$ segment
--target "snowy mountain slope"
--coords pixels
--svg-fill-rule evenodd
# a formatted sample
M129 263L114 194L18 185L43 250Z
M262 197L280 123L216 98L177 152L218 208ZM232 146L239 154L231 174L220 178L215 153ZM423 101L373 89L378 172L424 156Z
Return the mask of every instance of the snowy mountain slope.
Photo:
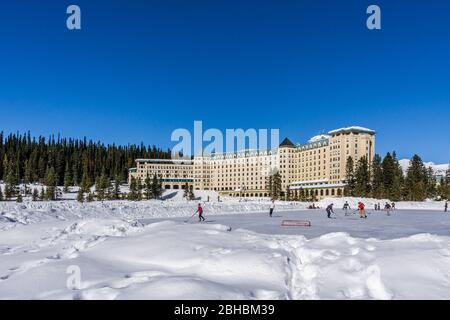
M426 168L431 167L433 170L435 175L445 175L447 169L448 171L449 167L449 164L436 164L432 162L424 162L424 164ZM405 175L410 164L410 160L408 159L403 159L398 161L404 173Z

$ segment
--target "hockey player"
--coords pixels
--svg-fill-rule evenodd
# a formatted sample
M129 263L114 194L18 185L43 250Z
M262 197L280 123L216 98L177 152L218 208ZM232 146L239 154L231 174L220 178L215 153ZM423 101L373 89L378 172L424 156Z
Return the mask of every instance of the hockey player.
M269 208L269 215L271 218L274 210L275 204L274 205L274 200L272 200L270 205Z
M351 209L347 201L346 200L343 206L343 210L345 211L345 216L349 215L348 214L348 210L349 210Z
M360 216L360 218L365 218L366 220L367 216L365 212L365 206L362 202L358 202L358 209Z
M390 216L391 206L388 202L386 202L385 206L384 210L385 209L388 216Z
M197 213L199 214L199 222L205 221L205 218L203 216L203 209L201 205L201 203L199 203L198 206L198 208L196 212Z
M328 205L326 209L328 219L329 218L331 218L331 213L334 213L333 208L333 203L329 204L331 205Z

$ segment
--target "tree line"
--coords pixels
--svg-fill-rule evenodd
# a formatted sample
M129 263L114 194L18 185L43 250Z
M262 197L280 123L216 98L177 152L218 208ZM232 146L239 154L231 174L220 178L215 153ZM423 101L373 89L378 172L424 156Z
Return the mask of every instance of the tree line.
M352 157L347 157L346 170L346 186L344 189L344 195L348 196L363 197L384 198L396 201L404 200L407 201L422 201L428 198L432 199L437 198L446 199L450 198L450 166L440 183L437 182L434 175L433 168L425 166L420 156L414 155L410 161L406 174L404 174L395 153L388 153L382 159L380 155L376 155L370 165L367 157L362 157L355 163Z
M35 197L53 201L58 195L56 186L63 186L66 190L71 186L79 186L84 192L88 193L88 189L94 185L99 186L102 180L104 185L109 183L120 184L127 181L128 169L135 165L135 159L140 158L170 159L171 155L170 149L165 151L155 146L150 146L130 144L125 146L106 144L85 139L67 139L52 135L47 139L42 136L32 138L30 132L23 134L16 133L6 136L0 131L0 180L5 182L4 194L0 194L1 197L6 199L16 196L21 197L18 187L20 183L28 184L39 183L47 186Z

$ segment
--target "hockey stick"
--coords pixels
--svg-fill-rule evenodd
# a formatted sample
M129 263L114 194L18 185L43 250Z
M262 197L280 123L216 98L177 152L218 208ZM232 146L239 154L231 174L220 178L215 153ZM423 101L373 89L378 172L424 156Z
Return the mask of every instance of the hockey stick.
M194 213L194 214L190 216L187 220L183 221L186 223L189 222L191 218L195 215L196 215L197 212Z

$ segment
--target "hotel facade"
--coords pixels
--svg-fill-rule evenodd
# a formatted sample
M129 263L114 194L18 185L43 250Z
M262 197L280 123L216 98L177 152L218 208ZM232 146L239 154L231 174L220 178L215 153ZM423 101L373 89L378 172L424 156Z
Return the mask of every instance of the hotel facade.
M313 196L317 198L328 196L342 196L345 185L347 160L350 155L356 164L361 157L367 157L370 166L375 152L375 131L367 128L353 126L330 131L326 134L315 136L304 144L295 144L286 138L275 150L246 150L232 153L205 155L188 160L136 159L136 168L131 168L129 172L129 179L134 178L143 180L147 177L155 174L161 178L165 189L181 189L188 185L192 185L194 189L215 190L221 195L251 197L266 197L270 195L267 186L268 177L278 171L281 178L281 188L283 192L290 190L291 195L296 196L301 192L307 197Z

